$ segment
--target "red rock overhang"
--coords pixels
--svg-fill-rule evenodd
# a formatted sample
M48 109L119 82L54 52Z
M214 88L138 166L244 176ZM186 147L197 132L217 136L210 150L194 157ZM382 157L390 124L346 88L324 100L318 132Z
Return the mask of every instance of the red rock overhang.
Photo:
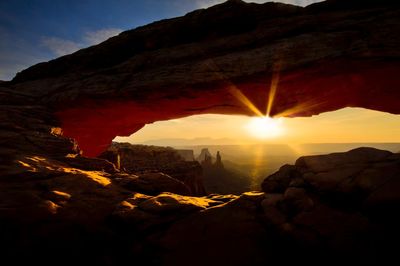
M56 114L62 123L65 135L76 139L86 156L96 156L109 146L112 140L117 136L128 136L139 130L145 125L156 121L173 119L192 115L209 113L230 114L257 115L237 98L232 90L241 91L260 111L265 112L270 92L271 74L263 76L252 77L239 81L222 81L218 84L209 84L205 90L200 86L196 88L186 88L181 95L177 94L169 97L160 93L156 93L143 100L137 101L133 99L120 99L82 100L76 106L59 110ZM340 61L322 62L314 66L291 72L281 73L270 115L291 117L316 115L323 112L331 111L347 107L360 107L398 114L400 113L399 95L400 81L400 62L360 62L345 60Z
M37 101L51 107L60 121L66 136L75 138L86 156L96 156L107 147L115 136L124 136L132 134L147 124L157 121L207 113L257 115L266 111L270 96L271 79L279 81L269 116L309 116L346 107L360 107L399 114L400 80L400 2L389 0L330 0L304 8L275 3L266 3L261 5L245 3L237 0L190 13L182 17L161 21L123 33L100 44L48 62L39 64L19 73L11 83L14 91L35 96ZM243 94L254 105L259 112L249 109L243 102Z

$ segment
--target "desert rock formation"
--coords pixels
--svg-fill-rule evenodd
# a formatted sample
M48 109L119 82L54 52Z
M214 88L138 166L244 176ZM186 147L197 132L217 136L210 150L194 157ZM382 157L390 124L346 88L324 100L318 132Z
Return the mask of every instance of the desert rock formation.
M12 82L7 84L13 91L34 96L38 102L54 107L65 135L76 139L84 153L89 156L97 156L108 147L115 136L130 135L148 123L204 113L242 114L255 115L243 102L243 94L260 110L266 110L271 80L279 76L278 87L270 113L274 116L308 116L347 107L360 107L400 114L400 109L397 101L400 79L397 74L399 68L400 24L399 2L391 0L329 0L304 8L276 3L254 4L237 1L231 1L206 9L194 11L182 17L157 22L125 32L100 44L48 62L39 64L19 73Z
M280 73L279 86L271 113L278 116L307 116L348 106L356 106L400 114L399 85L400 10L398 1L329 0L306 8L270 3L261 5L232 1L207 9L192 12L183 17L158 22L123 33L101 44L49 62L39 64L19 73L12 82L0 82L0 228L2 260L13 265L28 264L52 265L56 264L125 265L126 261L148 265L227 264L233 265L279 263L375 263L386 264L397 259L397 242L399 238L399 155L365 148L345 153L299 159L294 166L284 166L263 183L263 192L250 192L239 195L212 195L197 197L175 194L184 191L186 183L170 179L168 175L144 176L126 174L108 160L83 156L96 156L105 151L116 135L130 135L148 123L202 113L254 114L237 99L245 94L260 110L264 110L272 78ZM174 186L175 193L156 193L165 186ZM159 184L148 186L155 180L160 180ZM148 191L148 195L135 190Z

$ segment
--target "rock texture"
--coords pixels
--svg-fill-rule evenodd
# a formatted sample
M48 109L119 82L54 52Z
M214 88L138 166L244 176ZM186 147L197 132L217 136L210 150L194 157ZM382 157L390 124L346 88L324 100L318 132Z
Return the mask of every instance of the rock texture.
M381 259L386 260L386 253L392 252L393 248L389 242L379 243L383 246L376 246L380 239L395 239L400 235L396 224L400 221L395 215L400 209L400 158L398 154L371 148L359 148L345 153L303 157L299 158L294 166L288 165L283 166L278 172L266 178L262 185L262 189L267 193L261 204L264 210L266 221L281 230L283 234L302 243L322 250L322 256L327 256L329 252L335 252L339 258L349 258L364 263L375 263Z
M203 10L198 10L181 17L157 22L125 32L98 45L46 63L39 64L19 73L8 86L19 92L34 95L38 101L55 107L65 134L77 140L85 154L91 156L98 155L107 148L115 136L130 135L148 123L201 113L254 114L243 102L242 95L250 99L259 110L266 110L271 80L279 81L270 115L279 116L307 116L346 107L362 107L400 114L397 101L400 79L398 75L400 35L400 14L398 1L330 0L304 8L276 3L254 4L237 1L231 1Z
M148 195L157 195L163 192L169 192L176 193L182 195L192 195L190 188L182 182L170 176L160 172L145 173L138 176L125 174L121 175L116 178L117 183L123 187L133 191L144 193Z
M358 106L398 113L399 61L399 10L397 1L331 1L304 8L278 4L256 5L233 1L205 10L195 11L183 17L159 22L124 33L104 43L23 71L11 82L0 82L0 245L2 265L76 265L123 265L127 263L149 265L256 265L298 263L319 264L323 263L386 264L397 260L397 244L399 237L399 154L363 148L346 153L301 158L292 166L285 166L265 181L262 192L250 192L239 195L213 195L198 197L156 192L166 186L184 190L183 184L164 176L136 176L123 173L107 160L82 156L82 148L86 155L98 155L108 147L114 136L129 134L154 121L202 113L250 113L237 99L239 89L263 111L273 70L280 66L280 82L271 115L310 115L347 106ZM159 186L149 186L149 180L160 180ZM149 196L134 190L152 190Z
M134 145L127 143L113 143L107 150L100 155L100 157L112 162L120 167L124 171L131 174L139 175L144 182L144 176L148 182L151 176L154 176L153 172L161 172L170 176L169 178L175 179L177 183L181 183L187 188L184 190L177 190L176 187L170 189L158 191L159 192L169 192L182 193L185 195L193 195L200 196L205 195L205 191L202 178L203 176L202 169L199 163L195 161L186 161L174 148L139 145ZM159 184L152 184L155 182L150 182L150 184L155 190L155 186L159 186ZM163 180L169 179L164 176ZM162 187L167 188L167 186Z

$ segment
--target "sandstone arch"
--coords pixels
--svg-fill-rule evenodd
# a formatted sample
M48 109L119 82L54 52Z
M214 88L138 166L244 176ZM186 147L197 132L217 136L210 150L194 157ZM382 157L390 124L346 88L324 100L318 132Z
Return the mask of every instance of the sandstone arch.
M76 139L86 155L96 156L118 135L130 135L148 123L202 113L245 114L254 115L254 111L245 106L239 98L244 95L260 110L266 110L271 82L279 73L279 83L270 113L276 116L309 116L346 107L360 107L400 114L400 106L397 100L400 84L399 68L400 42L399 4L395 1L352 1L330 0L303 8L289 5L272 3L260 4L251 4L240 1L231 1L203 10L198 10L181 17L157 22L125 32L100 44L54 60L34 66L17 74L11 84L13 90L33 96L46 106L50 106L60 121L65 135Z

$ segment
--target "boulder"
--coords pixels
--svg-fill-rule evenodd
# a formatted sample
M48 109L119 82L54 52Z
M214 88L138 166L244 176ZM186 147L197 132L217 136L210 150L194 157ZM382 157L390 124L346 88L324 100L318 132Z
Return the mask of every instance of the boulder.
M296 166L305 168L309 171L315 173L331 171L339 167L347 166L348 165L353 166L359 164L364 164L382 161L391 156L392 154L391 152L365 147L354 149L346 153L335 153L327 155L321 156L318 155L314 156L305 156L298 159L295 164Z
M186 212L202 210L214 205L218 204L218 202L209 199L194 197L182 196L170 193L163 193L159 195L142 202L137 206L143 210L152 213L157 213L180 212Z
M314 203L312 199L308 196L308 194L304 188L293 188L291 187L286 190L284 194L284 198L285 202L295 209L295 212L311 211L314 206Z
M257 211L259 204L246 196L225 204L194 213L172 224L167 231L165 231L161 238L155 241L159 245L169 251L162 255L162 264L167 265L186 265L189 261L191 265L256 265L266 263L265 259L270 253L265 247L262 239L267 239L267 235L264 227L257 217Z
M140 192L149 195L157 195L163 192L170 192L182 195L191 195L190 189L182 182L165 174L161 173L145 173L137 176L129 175L124 176L119 178L118 183L124 187L130 190Z
M280 78L270 115L291 117L308 116L347 107L361 107L399 114L400 59L400 16L399 1L347 0L329 0L304 8L275 3L255 4L233 1L125 32L103 43L54 60L36 65L18 74L13 81L0 83L0 225L2 261L20 265L32 264L49 265L55 264L119 265L127 261L134 263L145 262L151 265L251 265L309 263L389 264L397 260L397 242L399 238L399 154L364 148L340 154L302 158L293 166L285 166L265 182L263 189L266 193L250 193L240 196L191 197L169 193L154 196L134 193L117 182L122 175L105 161L81 157L100 155L116 136L130 135L150 123L204 113L256 115L237 96L244 95L258 110L265 110L271 82L279 69ZM188 163L176 163L168 174L188 186L194 195L205 195L196 177L199 164L193 164L195 178L177 177L179 173L188 174ZM154 163L151 156L139 156L145 166ZM162 151L161 164L167 168L171 161Z
M265 179L261 185L263 191L267 193L281 193L285 191L285 190L293 180L297 180L297 179L301 178L301 174L298 172L298 168L294 166L288 165L283 165L279 170L279 171L270 176Z
M283 204L284 197L283 194L265 194L265 199L261 202L261 206L263 209L265 216L266 222L274 225L277 226L284 224L287 220L286 214L282 211L281 206L279 206Z
M322 194L346 195L358 198L358 200L364 199L371 193L387 182L396 182L400 170L399 165L399 158L389 151L385 151L372 148L358 148L347 152L324 155L308 156L302 157L297 160L294 166L287 165L282 167L279 171L268 177L264 181L262 185L263 191L268 193L273 192L278 192L282 193L286 191L303 191L304 188L312 187L313 191Z

